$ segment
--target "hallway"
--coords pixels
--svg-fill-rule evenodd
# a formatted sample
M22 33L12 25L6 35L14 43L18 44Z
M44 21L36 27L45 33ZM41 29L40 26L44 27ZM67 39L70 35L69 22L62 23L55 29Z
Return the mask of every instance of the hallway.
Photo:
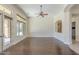
M31 38L27 38L15 45L9 48L5 51L4 52L3 54L6 55L76 55L76 53L71 50L68 46L58 40L54 39L56 38L50 37L35 37Z

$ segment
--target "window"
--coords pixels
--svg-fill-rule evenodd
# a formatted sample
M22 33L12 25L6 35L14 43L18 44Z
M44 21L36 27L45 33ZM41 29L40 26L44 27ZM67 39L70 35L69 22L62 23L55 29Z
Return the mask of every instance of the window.
M17 15L17 36L23 36L24 34L24 29L25 19Z
M19 31L21 37L22 35L23 37L23 23L21 21L20 26L20 33Z
M23 22L17 21L17 36L23 36L24 34L24 23Z
M3 45L5 46L9 44L10 44L11 38L11 19L10 18L5 16L4 18L3 25L3 36L4 34L3 41Z
M20 26L20 24L17 20L17 36L19 36L19 35L20 29L19 31L20 27L19 24Z

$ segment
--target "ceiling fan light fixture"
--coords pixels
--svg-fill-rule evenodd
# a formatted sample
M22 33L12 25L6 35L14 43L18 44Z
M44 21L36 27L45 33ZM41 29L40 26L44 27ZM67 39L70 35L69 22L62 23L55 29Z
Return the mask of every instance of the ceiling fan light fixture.
M43 17L47 15L48 15L48 13L42 10L43 5L40 5L40 14L39 15Z

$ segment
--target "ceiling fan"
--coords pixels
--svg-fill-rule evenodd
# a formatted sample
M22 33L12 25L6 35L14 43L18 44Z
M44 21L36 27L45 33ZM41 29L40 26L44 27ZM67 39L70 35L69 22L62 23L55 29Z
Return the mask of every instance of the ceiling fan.
M40 11L39 16L45 17L44 16L48 15L48 13L44 11L43 10L43 5L40 5Z

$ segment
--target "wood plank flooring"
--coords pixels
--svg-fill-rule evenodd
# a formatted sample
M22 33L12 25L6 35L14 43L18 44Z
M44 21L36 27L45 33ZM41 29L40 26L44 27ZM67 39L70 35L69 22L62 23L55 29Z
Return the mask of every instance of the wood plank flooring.
M33 37L31 38L27 38L15 45L11 47L4 51L4 54L7 55L75 55L77 54L73 51L66 45L60 41L52 37Z

